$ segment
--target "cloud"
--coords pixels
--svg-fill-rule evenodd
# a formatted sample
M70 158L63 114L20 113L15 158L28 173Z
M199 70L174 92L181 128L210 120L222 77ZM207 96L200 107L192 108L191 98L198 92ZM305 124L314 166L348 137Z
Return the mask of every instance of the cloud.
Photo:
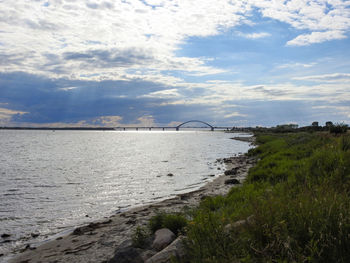
M128 78L152 78L156 75L164 84L164 71L172 71L173 77L180 72L182 76L202 77L228 72L217 66L208 66L209 58L180 56L178 52L184 43L194 38L204 38L226 34L230 29L247 24L253 27L258 24L256 15L260 14L265 18L281 21L303 33L286 43L290 46L308 45L335 39L345 38L350 26L350 8L346 2L336 1L331 2L311 0L306 1L294 0L287 1L253 0L241 1L219 0L214 6L210 0L196 1L185 1L181 0L167 1L156 0L150 1L131 0L127 1L50 1L48 5L41 1L32 1L29 6L21 1L0 1L0 35L1 39L0 54L3 63L2 72L24 71L31 74L39 74L55 78L61 78L97 80L124 80ZM241 33L242 37L257 39L270 36L269 32ZM143 70L143 74L129 76L129 70Z
M271 36L271 34L266 32L252 33L243 33L239 32L238 35L249 39L256 39L265 38Z
M298 36L294 39L287 42L287 46L303 46L310 45L315 43L319 43L331 40L335 40L347 38L345 34L345 32L339 31L328 31L324 32L313 32L310 34L303 34Z
M234 112L227 114L223 116L223 117L227 119L227 118L240 117L247 117L248 115L237 112Z
M242 1L220 0L215 2L207 0L198 1L176 0L171 1L157 0L129 0L125 1L91 0L87 1L75 0L32 1L0 1L0 102L9 103L3 107L26 114L7 114L12 121L27 123L88 123L137 123L140 116L151 116L155 123L167 123L171 120L201 118L208 118L211 114L219 119L231 118L235 120L253 114L230 106L255 101L262 107L269 107L266 102L292 101L291 105L304 100L313 103L317 100L327 98L331 103L349 95L349 73L334 73L347 66L346 57L337 66L322 65L318 57L325 54L303 47L309 45L347 37L350 27L350 3L343 1L307 0L272 1L268 0L250 0ZM302 68L302 74L272 76L270 67L284 69ZM304 60L302 51L315 54L308 61L318 61L317 65ZM271 37L268 41L252 41L241 38L256 39ZM231 32L240 32L242 37L234 37ZM281 61L293 61L280 65ZM199 43L205 43L201 49Z
M0 107L0 124L4 124L9 122L14 116L19 115L28 114L28 112L13 110L6 108L4 108ZM2 104L4 103L0 104L5 106L8 104Z
M150 63L154 60L151 50L144 50L131 47L123 50L111 49L113 50L92 50L84 52L67 52L63 53L64 60L69 61L75 61L84 62L85 66L91 65L94 67L106 68L123 67L129 67L133 65L145 65Z
M329 1L307 0L303 1L299 0L281 1L257 0L253 0L254 4L262 14L265 17L274 19L286 23L294 28L298 30L309 31L310 33L302 34L286 43L289 45L293 45L300 46L313 44L336 39L342 39L346 37L345 32L348 32L350 28L350 11L348 1Z
M318 82L337 82L350 83L350 73L334 73L330 74L316 75L297 77L294 77L295 80L300 80Z
M276 68L280 69L297 68L309 68L313 67L317 64L316 62L308 63L290 62L292 63L288 63L282 64L277 66Z
M180 92L179 94L178 89L167 89L169 90L164 90L148 93L150 94L142 95L141 97L149 98L153 98L170 99L177 98L181 97Z

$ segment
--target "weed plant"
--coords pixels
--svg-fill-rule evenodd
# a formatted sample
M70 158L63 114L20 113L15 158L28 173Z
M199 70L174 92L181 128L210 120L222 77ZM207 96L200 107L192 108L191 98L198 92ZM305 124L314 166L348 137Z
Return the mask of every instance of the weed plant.
M132 243L133 247L140 248L144 248L147 244L147 240L149 237L150 236L147 230L148 229L142 228L144 227L137 226L137 227L132 236Z
M202 201L199 207L193 214L192 220L188 223L187 232L188 239L186 243L187 257L183 262L211 262L215 263L236 262L350 262L350 138L348 134L334 136L330 133L316 133L264 134L258 134L256 140L259 146L249 151L248 155L257 157L259 161L256 166L249 171L248 177L242 187L232 188L228 196L209 197Z
M167 228L177 235L182 231L187 224L187 219L181 214L174 214L158 213L158 214L152 217L149 222L149 228L152 233L156 232L159 229L163 228Z

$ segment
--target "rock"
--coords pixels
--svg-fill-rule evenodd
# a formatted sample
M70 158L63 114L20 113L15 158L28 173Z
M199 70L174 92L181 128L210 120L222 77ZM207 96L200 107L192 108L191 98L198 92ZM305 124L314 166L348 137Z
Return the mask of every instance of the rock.
M178 259L183 258L185 254L185 251L183 243L185 239L185 237L184 236L180 236L168 246L164 249L145 261L145 263L169 263L171 262L171 258L174 257Z
M167 176L171 177L174 176L172 173L168 173Z
M238 228L247 224L248 224L248 225L253 223L254 219L254 215L252 215L246 218L247 219L239 220L237 221L232 224L227 224L224 228L224 229L226 233L231 232L229 231L233 228Z
M38 237L40 235L37 233L31 233L31 236L34 238Z
M132 241L130 240L126 240L118 247L112 259L108 260L107 263L131 263L129 262L138 263L143 263L144 261L141 255L142 250L137 248L132 247Z
M113 258L108 261L108 263L128 263L132 262L135 263L143 263L144 261L141 256L140 251L140 249L135 248L131 247L127 247L121 249L116 252Z
M156 254L156 252L151 250L147 250L141 253L141 258L142 256L143 261L145 261L150 258Z
M160 229L155 232L155 238L153 242L152 247L158 251L162 250L164 248L170 244L176 237L174 233L168 229L166 228L162 228L164 229Z
M215 177L215 174L211 174L211 175L208 176L210 177Z
M226 175L236 175L237 173L238 168L236 167L237 168L232 168L231 170L227 170L223 173Z
M235 222L234 222L232 226L235 228L240 227L246 224L247 222L247 220L243 219L245 220L239 220Z
M24 247L26 248L21 249L20 252L23 252L27 250L35 250L36 248L37 247L33 247L29 244L28 244Z
M8 238L12 235L5 233L4 233L0 236L3 238Z
M232 178L230 179L225 180L225 184L227 185L228 184L240 184L239 180Z

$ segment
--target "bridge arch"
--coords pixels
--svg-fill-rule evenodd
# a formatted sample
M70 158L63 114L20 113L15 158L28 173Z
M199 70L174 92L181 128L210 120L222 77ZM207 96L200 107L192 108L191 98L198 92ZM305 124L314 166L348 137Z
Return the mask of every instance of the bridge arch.
M206 125L210 127L211 131L215 130L214 129L214 127L208 123L203 121L197 120L189 120L191 121L187 121L182 123L176 127L177 132L178 131L180 127L188 123L195 122L201 123Z

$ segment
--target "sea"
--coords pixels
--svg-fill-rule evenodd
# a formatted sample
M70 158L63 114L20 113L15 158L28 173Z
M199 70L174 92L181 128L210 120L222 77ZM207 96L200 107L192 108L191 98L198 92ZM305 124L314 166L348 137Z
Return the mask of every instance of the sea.
M251 147L248 143L230 139L235 136L250 136L246 134L235 134L218 131L187 130L182 131L114 131L12 130L0 130L0 256L0 261L27 244L39 244L49 239L68 232L77 227L88 223L137 206L148 204L172 197L178 194L194 191L224 172L224 164L217 159L243 154Z

